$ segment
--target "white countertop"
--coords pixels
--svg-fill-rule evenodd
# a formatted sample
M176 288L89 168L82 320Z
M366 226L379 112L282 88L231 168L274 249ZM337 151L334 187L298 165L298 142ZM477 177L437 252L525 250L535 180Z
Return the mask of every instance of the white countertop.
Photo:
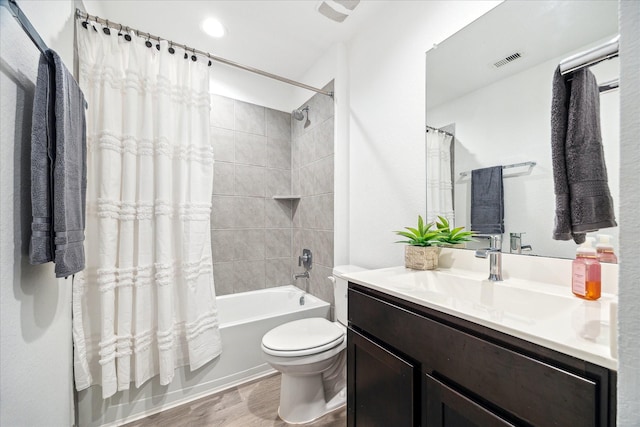
M410 270L404 267L394 267L346 274L348 281L451 315L461 318L613 370L617 370L617 360L612 357L610 349L610 304L617 301L617 295L604 293L598 301L588 301L573 296L570 287L551 283L537 282L508 277L504 282L491 282L486 280L487 274L472 271L450 268L427 271Z

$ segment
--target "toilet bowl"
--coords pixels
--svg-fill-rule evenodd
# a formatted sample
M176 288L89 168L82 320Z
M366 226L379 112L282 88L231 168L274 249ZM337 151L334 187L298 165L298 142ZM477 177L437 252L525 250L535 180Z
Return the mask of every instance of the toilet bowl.
M271 330L264 335L262 342L263 357L271 366L282 374L280 400L278 414L283 421L292 424L309 423L332 411L344 406L346 399L346 336L347 314L347 281L342 275L351 272L363 270L354 266L334 267L332 279L334 287L336 322L332 322L324 318L307 318L286 323Z

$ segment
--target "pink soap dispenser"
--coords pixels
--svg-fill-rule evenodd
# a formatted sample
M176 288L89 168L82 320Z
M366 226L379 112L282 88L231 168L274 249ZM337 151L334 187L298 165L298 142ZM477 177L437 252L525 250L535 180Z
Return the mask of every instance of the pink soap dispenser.
M613 246L610 241L611 237L610 235L602 234L597 235L599 240L596 248L598 259L600 263L608 263L617 264L618 262L617 257L614 252Z
M597 251L592 247L593 238L587 238L585 242L577 249L576 259L572 262L572 292L578 297L589 300L596 300L600 298L601 294L601 266L597 256Z

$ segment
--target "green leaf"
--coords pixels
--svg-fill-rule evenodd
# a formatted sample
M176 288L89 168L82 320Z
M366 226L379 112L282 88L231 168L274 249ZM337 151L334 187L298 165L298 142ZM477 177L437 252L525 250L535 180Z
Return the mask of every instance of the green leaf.
M442 217L443 216L438 216L439 220L439 223L437 224L437 228L442 229L449 229L449 224L446 218Z
M452 237L454 236L462 230L465 228L463 227L458 227L452 230L451 229L450 236Z
M422 234L417 229L410 227L405 227L405 229L409 230L413 235L416 238L420 237Z
M397 231L396 234L406 237L412 240L416 240L417 236L411 234L403 231Z

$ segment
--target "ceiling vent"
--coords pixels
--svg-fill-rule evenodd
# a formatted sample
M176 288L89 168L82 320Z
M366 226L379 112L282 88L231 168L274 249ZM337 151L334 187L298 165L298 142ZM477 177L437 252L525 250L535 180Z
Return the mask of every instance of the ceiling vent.
M493 64L496 68L498 68L514 61L522 57L522 54L518 52L512 53L514 54L509 55Z
M361 0L324 0L319 3L316 9L320 13L333 21L341 23L350 15L359 3Z

